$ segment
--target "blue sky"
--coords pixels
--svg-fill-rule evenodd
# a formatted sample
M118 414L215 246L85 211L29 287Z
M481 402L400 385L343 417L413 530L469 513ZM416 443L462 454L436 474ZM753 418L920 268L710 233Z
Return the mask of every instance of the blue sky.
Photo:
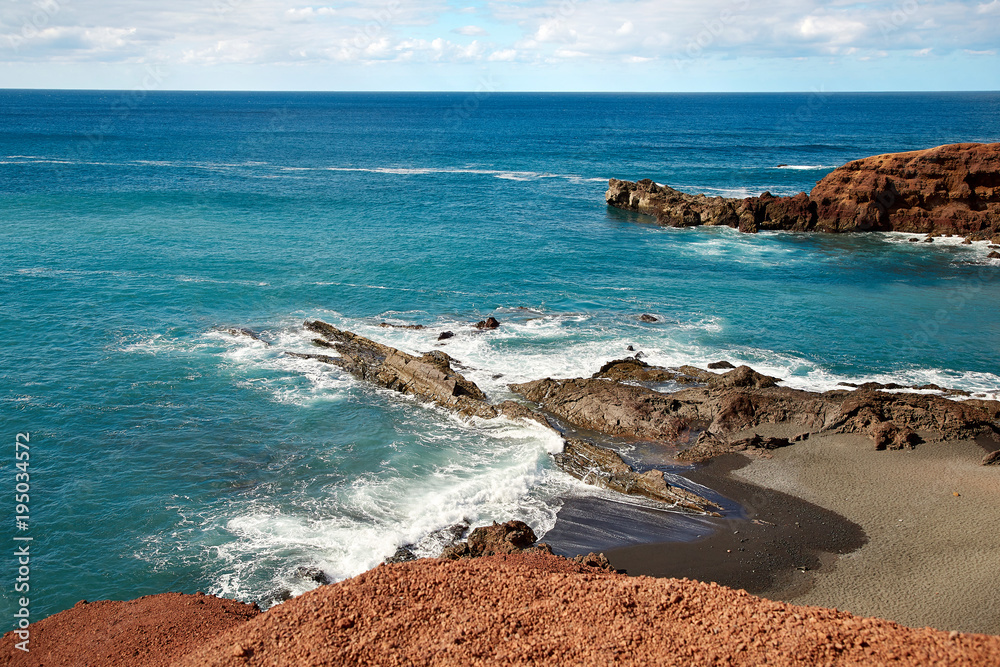
M1000 90L1000 0L867 2L780 0L766 4L751 0L517 0L506 2L367 0L310 3L281 0L172 0L168 3L109 0L0 0L0 88L55 88L287 90L708 91Z

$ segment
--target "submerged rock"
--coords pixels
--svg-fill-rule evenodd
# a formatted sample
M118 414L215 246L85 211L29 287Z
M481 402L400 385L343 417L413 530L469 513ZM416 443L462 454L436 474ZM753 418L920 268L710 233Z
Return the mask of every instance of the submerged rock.
M499 328L500 324L494 317L490 317L484 320L478 322L473 326L477 329L482 330L491 330Z
M270 346L270 342L264 339L256 332L248 328L219 328L220 331L236 337L246 337L261 342L266 346Z
M717 516L721 507L705 498L666 481L663 471L652 470L639 474L615 452L582 440L573 439L566 441L563 451L553 455L553 460L560 469L585 482L627 495L640 496L693 511Z

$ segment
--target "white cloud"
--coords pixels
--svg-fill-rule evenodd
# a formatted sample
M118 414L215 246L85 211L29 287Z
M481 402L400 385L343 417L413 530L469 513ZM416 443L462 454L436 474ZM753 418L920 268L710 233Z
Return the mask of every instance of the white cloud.
M659 60L747 57L805 58L832 54L866 57L885 53L940 56L955 52L990 53L1000 49L1000 32L990 17L1000 14L1000 1L921 0L914 2L879 0L860 4L854 0L776 0L765 8L747 0L558 0L519 1L453 8L444 0L355 0L349 3L290 4L285 0L177 0L161 5L124 0L6 0L0 4L0 62L188 62L213 63L386 62L457 61L546 63L563 60L573 62L638 63ZM458 11L474 22L457 28L443 24ZM476 38L471 44L455 44L441 35Z
M468 25L452 30L452 32L467 36L484 36L489 35L488 31L476 25Z
M514 49L504 49L502 50L494 51L489 55L488 60L494 62L512 61L517 58L518 52Z

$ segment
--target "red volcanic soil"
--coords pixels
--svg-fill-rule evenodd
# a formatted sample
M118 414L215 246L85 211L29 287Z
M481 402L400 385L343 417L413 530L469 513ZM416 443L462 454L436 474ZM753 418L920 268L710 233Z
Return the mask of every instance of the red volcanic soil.
M32 625L32 653L15 652L10 632L0 644L0 663L14 665L156 665L203 666L373 664L391 665L544 664L811 665L821 664L976 665L1000 664L1000 637L905 628L889 621L856 617L833 610L771 602L732 589L687 580L634 578L594 569L553 556L532 554L458 561L428 560L379 567L356 578L318 589L259 615L249 606L204 596L162 595L124 603L95 603L80 605Z
M30 625L29 653L19 650L13 645L21 639L9 631L0 641L0 664L13 666L76 667L156 667L174 664L183 657L221 634L242 624L261 613L256 606L200 594L194 595L167 593L148 596L125 602L111 601L89 602L81 601L72 608Z

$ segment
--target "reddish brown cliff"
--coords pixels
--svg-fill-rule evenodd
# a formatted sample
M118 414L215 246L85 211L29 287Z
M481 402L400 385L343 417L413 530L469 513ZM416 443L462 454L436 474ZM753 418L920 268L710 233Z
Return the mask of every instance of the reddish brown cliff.
M851 162L835 170L818 182L809 195L801 193L792 197L775 197L768 193L745 199L730 199L682 193L646 179L635 183L611 179L605 200L612 206L656 216L660 224L671 226L726 225L748 232L768 230L844 232L865 231L897 231L934 234L957 234L977 240L995 238L1000 232L1000 143L990 144L963 143L941 146L925 150L874 156Z

